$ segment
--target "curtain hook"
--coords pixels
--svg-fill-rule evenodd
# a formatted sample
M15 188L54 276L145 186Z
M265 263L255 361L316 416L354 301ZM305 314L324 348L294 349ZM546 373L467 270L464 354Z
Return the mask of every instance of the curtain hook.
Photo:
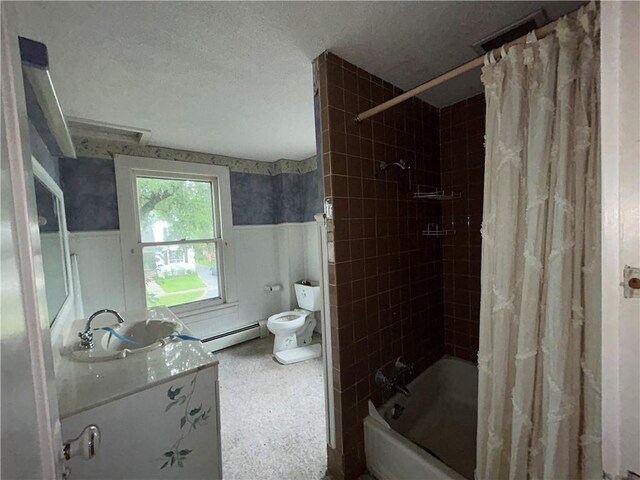
M530 44L534 43L538 41L535 31L536 30L533 30L527 34L526 43L526 44Z

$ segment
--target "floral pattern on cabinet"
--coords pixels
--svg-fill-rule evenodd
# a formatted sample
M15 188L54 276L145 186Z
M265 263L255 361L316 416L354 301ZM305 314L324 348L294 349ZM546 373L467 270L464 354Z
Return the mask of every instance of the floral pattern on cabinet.
M176 466L182 468L189 454L194 451L194 447L188 448L184 448L189 436L199 426L201 427L207 424L212 410L212 406L204 407L201 402L198 407L193 408L192 399L195 390L197 379L197 373L190 382L187 388L183 385L175 387L171 385L166 393L170 401L165 409L165 413L169 412L174 406L180 407L184 404L184 409L179 411L184 414L179 418L180 435L170 448L156 459L163 462L159 469Z
M74 438L87 424L97 424L101 432L101 444L96 456L88 462L76 456L67 462L73 478L86 480L109 479L169 479L173 480L202 479L221 479L220 436L218 413L218 401L217 364L183 375L174 377L134 393L108 402L62 419L63 438ZM151 382L156 372L137 370L132 364L121 367L127 369L129 373Z

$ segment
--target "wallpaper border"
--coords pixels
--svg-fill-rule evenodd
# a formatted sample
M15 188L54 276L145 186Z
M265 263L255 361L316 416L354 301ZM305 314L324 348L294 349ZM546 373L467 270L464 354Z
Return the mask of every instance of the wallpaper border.
M117 154L199 163L225 166L229 168L231 172L246 173L274 176L284 173L299 174L307 173L317 169L316 155L303 160L297 160L281 159L274 162L269 162L238 158L215 154L211 154L147 145L136 145L112 142L99 141L87 138L73 138L78 157L85 157L111 159Z

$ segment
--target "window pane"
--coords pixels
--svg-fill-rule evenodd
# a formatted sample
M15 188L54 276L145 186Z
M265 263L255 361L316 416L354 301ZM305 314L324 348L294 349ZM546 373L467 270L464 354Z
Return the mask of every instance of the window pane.
M173 306L209 299L220 298L217 250L215 243L192 243L187 244L164 246L151 246L143 248L143 255L146 295L146 302L148 307L160 305Z
M140 227L142 242L160 242L181 240L214 238L214 218L212 200L212 187L211 182L142 177L136 177Z

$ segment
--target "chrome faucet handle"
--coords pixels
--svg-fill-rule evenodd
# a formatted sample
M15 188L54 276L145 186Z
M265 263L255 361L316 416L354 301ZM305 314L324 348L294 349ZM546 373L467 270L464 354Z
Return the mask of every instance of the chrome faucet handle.
M82 348L89 349L93 348L93 332L89 330L84 330L86 331L80 332L78 334L79 339L80 337L80 345Z
M377 370L374 379L376 384L380 385L392 392L399 392L405 396L410 396L410 392L399 380L397 374L391 379L386 376L381 370Z
M376 384L383 386L387 388L391 388L392 382L380 369L378 371L377 369L374 379Z

